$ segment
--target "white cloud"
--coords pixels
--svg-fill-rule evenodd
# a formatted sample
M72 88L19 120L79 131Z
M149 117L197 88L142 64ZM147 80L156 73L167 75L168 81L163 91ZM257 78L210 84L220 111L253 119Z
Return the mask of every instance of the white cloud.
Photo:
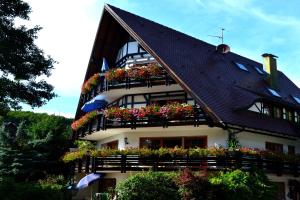
M102 0L91 0L87 1L77 0L27 0L33 11L30 16L30 25L39 25L44 28L38 34L39 37L36 42L38 46L44 50L46 54L50 55L59 63L55 65L55 68L52 72L52 76L47 80L55 86L56 90L59 95L67 95L71 96L78 95L80 90L87 66L99 21L102 12L104 1ZM94 6L96 5L101 5L98 7Z
M258 8L252 8L249 13L256 17L269 23L271 23L277 25L286 26L290 26L295 28L298 29L300 25L300 20L297 19L291 16L283 16L279 15L269 14Z

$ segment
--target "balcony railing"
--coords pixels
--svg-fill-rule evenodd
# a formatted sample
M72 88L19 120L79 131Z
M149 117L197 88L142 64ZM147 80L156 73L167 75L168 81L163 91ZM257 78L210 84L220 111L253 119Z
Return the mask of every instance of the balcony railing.
M125 76L124 80L115 81L107 81L104 76L105 75L101 75L100 79L99 84L95 87L89 92L85 94L82 94L81 98L82 98L84 103L90 100L97 95L105 91L108 91L114 89L128 89L136 87L146 87L151 88L149 87L160 85L164 85L168 86L172 84L177 84L165 70L162 70L162 74L160 75L154 76L150 76L146 78L142 78L138 79L126 77Z
M152 117L154 118L147 117L140 119L131 120L111 119L107 119L103 114L99 114L96 118L92 120L87 124L77 130L77 137L83 137L96 131L105 130L115 128L128 128L135 129L139 127L159 127L168 128L169 126L173 126L192 125L196 127L200 125L206 124L210 126L212 125L210 120L204 113L200 108L194 107L194 114L188 117L184 117L175 119L164 119L157 117Z
M195 158L188 155L175 157L168 156L162 157L156 156L144 157L137 155L120 155L104 157L85 157L85 159L77 161L76 170L81 172L83 167L88 172L118 171L122 173L129 171L146 171L150 170L155 171L176 171L185 168L189 168L193 170L208 170L212 171L221 170L238 169L249 170L254 167L264 170L267 173L273 173L279 176L286 174L294 175L295 177L299 177L300 167L300 162L293 162L281 161L263 158L259 156L249 156L237 154L227 154L223 156L206 156Z

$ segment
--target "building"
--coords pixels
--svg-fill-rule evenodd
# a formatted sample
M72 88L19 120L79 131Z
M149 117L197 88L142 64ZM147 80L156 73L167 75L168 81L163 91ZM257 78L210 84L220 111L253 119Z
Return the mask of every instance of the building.
M182 147L187 149L197 147L227 147L229 141L234 143L238 141L241 146L262 149L292 155L300 153L300 89L281 72L277 70L276 61L276 56L269 54L261 55L265 65L229 51L229 46L222 44L217 47L149 20L143 18L109 5L105 5L85 76L83 89L76 113L76 123L81 125L74 128L75 137L92 141L96 141L99 148L108 147L112 149L118 149L146 147L152 149ZM187 161L170 159L166 161L162 159L156 163L152 160L142 161L136 156L124 156L114 156L108 159L89 156L85 163L80 162L77 168L81 173L83 168L88 172L92 171L105 173L105 177L99 182L99 190L112 186L137 171L144 170L151 168L155 170L175 170L189 165L196 169L202 165L209 169L219 169L217 160L206 160L202 164L191 158ZM227 164L238 163L246 168L254 164L264 169L272 181L277 182L281 189L283 199L291 190L291 182L299 182L299 162L282 162L273 164L266 161L227 160ZM100 103L97 112L91 112L87 114L81 110L84 105L88 106L95 96ZM99 108L104 105L106 110L102 112ZM297 193L293 193L293 199L297 199ZM117 109L121 107L126 109Z

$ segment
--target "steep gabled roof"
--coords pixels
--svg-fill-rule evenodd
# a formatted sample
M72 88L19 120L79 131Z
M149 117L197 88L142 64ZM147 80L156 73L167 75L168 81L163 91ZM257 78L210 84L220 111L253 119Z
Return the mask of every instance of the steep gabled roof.
M159 62L184 89L194 97L197 102L201 105L218 126L232 125L292 136L300 137L299 129L286 120L275 119L247 111L240 108L247 108L256 101L260 99L265 99L283 104L299 109L299 107L290 94L300 97L300 89L282 73L278 74L279 85L278 89L283 98L277 98L271 95L267 89L268 85L265 80L266 76L260 74L256 71L255 67L262 69L262 65L254 61L231 52L224 55L216 52L215 46L202 41L167 27L125 11L107 4L104 9L135 39ZM242 63L247 66L249 71L243 71L236 66L234 62Z

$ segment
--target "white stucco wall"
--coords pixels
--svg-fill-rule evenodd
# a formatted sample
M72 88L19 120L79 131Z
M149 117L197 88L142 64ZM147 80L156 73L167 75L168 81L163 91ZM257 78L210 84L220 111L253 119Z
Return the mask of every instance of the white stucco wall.
M139 147L139 139L146 137L166 137L189 136L208 136L208 141L207 146L214 146L216 145L225 147L227 138L228 137L227 132L220 128L212 128L205 126L196 127L190 126L179 126L175 127L164 128L160 127L148 128L138 128L134 130L109 137L98 141L98 147L101 147L101 143L102 144L116 140L120 141L119 142L119 149L123 149L127 147ZM125 145L124 139L126 136L129 144Z
M98 146L100 149L101 144L113 141L118 140L119 144L118 148L123 149L127 147L139 147L139 139L146 137L165 137L188 136L207 136L208 140L208 146L215 146L215 144L221 146L226 147L226 142L228 138L228 132L220 128L212 128L205 126L196 127L190 126L180 126L176 127L163 128L161 127L145 128L137 128L136 130L132 130L128 129L123 133L113 135L98 141ZM272 136L255 133L247 132L241 132L236 135L241 145L245 147L250 147L262 149L265 149L265 143L270 142L283 144L284 150L286 153L288 149L288 145L294 146L296 153L300 153L300 139L291 139ZM124 141L124 138L127 138L129 144L127 146Z
M247 132L237 133L237 137L241 145L246 147L250 147L262 149L265 149L265 143L268 142L278 143L283 144L284 152L287 152L288 150L288 145L296 146L295 147L295 149L296 153L300 153L300 141L299 139L295 140L291 139L287 139L278 137L271 136Z

